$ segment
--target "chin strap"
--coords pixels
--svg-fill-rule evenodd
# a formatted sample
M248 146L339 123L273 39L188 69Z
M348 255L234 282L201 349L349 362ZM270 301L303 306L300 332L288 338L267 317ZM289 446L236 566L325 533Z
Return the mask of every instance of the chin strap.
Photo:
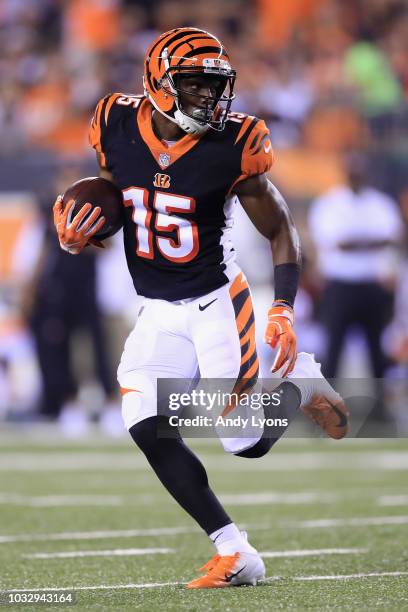
M199 135L204 133L208 130L210 126L200 124L193 119L183 113L178 107L173 116L164 112L156 105L154 101L150 96L146 90L145 92L146 96L156 110L158 112L177 125L186 133Z
M203 125L197 122L193 119L185 114L184 114L178 107L174 114L174 119L178 126L184 131L190 134L194 134L199 135L204 133L209 130L209 125ZM177 100L176 104L177 106Z

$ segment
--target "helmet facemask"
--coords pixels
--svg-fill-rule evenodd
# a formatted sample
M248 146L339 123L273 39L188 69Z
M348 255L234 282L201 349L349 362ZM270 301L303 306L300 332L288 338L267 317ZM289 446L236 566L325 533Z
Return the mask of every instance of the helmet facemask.
M223 130L231 104L235 96L233 92L236 74L225 61L209 59L203 61L204 66L182 66L166 67L165 75L160 82L161 87L166 94L174 97L176 108L173 116L166 113L166 117L174 121L184 130L191 133L202 133L210 128L217 131ZM215 94L206 96L183 89L183 77L207 77ZM191 98L197 97L197 108L190 113L183 106L183 96ZM202 103L204 97L207 99L204 107ZM165 50L163 55L166 63L166 57Z
M204 128L209 128L219 131L223 130L231 104L235 96L233 90L235 78L235 74L225 74L218 72L204 72L200 69L194 73L190 67L187 71L177 70L173 70L172 81L174 92L175 103L178 111ZM209 87L214 90L213 95L207 96L184 89L183 82L185 77L192 77L197 76L203 77L209 81ZM183 106L183 97L197 98L197 108L190 112ZM205 103L203 106L203 98L205 98Z
M227 51L216 37L206 31L195 28L187 27L174 29L161 35L149 48L145 58L144 81L145 94L153 105L161 114L187 132L193 134L200 134L210 129L221 131L224 127L234 95L233 91L236 73L231 67ZM193 87L183 86L183 77L207 77L213 79L208 88L201 84L195 93ZM197 106L193 103L197 98ZM202 94L205 88L207 93Z

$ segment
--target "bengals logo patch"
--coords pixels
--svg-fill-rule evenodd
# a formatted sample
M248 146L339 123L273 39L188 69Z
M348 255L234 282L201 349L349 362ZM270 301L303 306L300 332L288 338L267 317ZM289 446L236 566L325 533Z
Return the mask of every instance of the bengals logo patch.
M170 186L170 176L166 174L158 173L156 173L154 178L153 185L156 187L165 188L169 188Z

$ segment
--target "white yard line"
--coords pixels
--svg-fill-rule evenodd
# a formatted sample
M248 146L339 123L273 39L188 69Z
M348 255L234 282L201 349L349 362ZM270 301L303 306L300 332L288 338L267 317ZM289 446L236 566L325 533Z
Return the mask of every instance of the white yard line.
M161 502L161 497L147 494L136 496L130 496L87 494L29 496L9 492L0 492L0 505L14 505L18 506L47 508L73 506L112 506L147 505ZM330 504L339 500L339 494L334 492L321 492L303 491L295 493L262 491L240 494L220 494L221 503L232 506L279 505L291 505L321 503ZM378 506L408 506L408 495L386 495L375 498ZM366 497L372 496L375 492L363 491Z
M99 531L77 532L69 532L34 534L0 535L0 544L14 543L19 542L77 540L91 540L115 538L126 538L185 534L202 533L198 527L168 527L144 529L116 530ZM258 531L267 530L273 528L320 528L342 526L354 526L356 527L370 525L375 526L399 524L408 524L408 516L390 516L386 517L376 517L337 519L320 519L296 522L286 522L270 524L261 523L251 524L240 524L241 528L254 531Z
M261 492L242 494L222 494L219 496L222 503L232 506L245 506L277 504L290 505L320 503L332 503L338 499L338 495L330 493L306 492L296 493L283 493Z
M65 532L46 534L28 534L6 535L0 536L0 544L4 544L22 542L45 541L84 540L92 540L120 538L148 537L185 534L202 534L202 529L193 526L191 527L168 527L144 529L118 530L79 532ZM243 529L257 530L260 531L271 528L271 525L263 523L251 524L243 523L239 526Z
M187 583L179 582L164 582L162 583L147 583L137 584L131 583L127 584L107 585L97 585L62 587L56 587L28 588L0 589L0 591L4 593L17 592L58 592L75 591L98 590L111 590L130 589L153 588L159 588L161 587L183 585Z
M408 576L408 572L406 571L401 572L398 571L394 572L381 572L361 573L346 575L325 575L319 576L317 575L293 577L293 580L302 581L308 581L331 580L345 580L365 578L374 577L391 577Z
M85 557L101 557L105 556L109 557L120 556L142 556L154 554L170 554L175 552L175 549L165 548L131 548L129 549L97 550L79 551L70 551L46 553L34 553L21 555L25 558L36 559L70 558Z
M80 494L70 495L60 495L26 496L14 493L0 492L0 505L14 505L26 507L36 507L47 508L73 506L107 506L142 505L160 503L160 497L151 495L132 496L100 495L84 495ZM233 506L274 505L293 505L319 503L332 503L338 499L338 495L334 493L304 491L297 493L286 493L261 491L247 494L221 494L220 498L223 503Z
M401 524L408 524L408 516L388 516L384 517L366 517L334 519L323 519L300 521L287 522L286 527L311 528L322 528L348 526L356 527L363 526L375 526Z
M38 472L71 471L96 471L147 470L151 469L149 465L142 455L136 453L115 453L83 452L79 451L74 453L70 452L48 452L28 453L13 452L1 453L0 458L0 471L7 472L30 472L34 471Z
M360 548L335 548L331 549L314 549L279 551L266 551L258 553L264 558L274 558L297 557L315 556L334 555L338 554L342 555L349 554L357 554L364 553L368 552L368 549Z
M73 506L112 506L145 505L159 503L161 499L159 496L150 495L130 496L87 494L29 496L8 492L0 492L0 505L14 505L18 506L47 508ZM220 500L225 504L232 506L277 505L291 505L321 503L330 504L339 499L339 494L332 492L318 492L304 491L296 493L261 491L241 494L220 494ZM376 498L376 504L382 506L408 506L408 495L385 495ZM370 496L375 493L365 491L365 496Z
M46 591L51 592L79 591L90 590L109 590L132 589L155 588L161 588L169 586L183 586L187 583L177 582L165 582L161 583L136 583L109 585L97 585L62 587L23 588L7 589L3 589L3 592L42 592ZM278 576L267 577L264 581L287 580L305 581L334 580L339 580L358 579L372 577L393 577L408 576L408 572L397 572L388 572L364 573L345 575L309 576L286 577Z
M125 538L151 536L176 535L187 533L193 533L202 531L197 527L165 527L161 528L101 531L81 532L66 532L46 534L24 534L7 536L0 536L0 543L43 541L78 540L88 540L112 538Z
M56 495L36 496L32 497L11 493L0 493L0 505L15 505L29 507L40 507L44 508L48 507L85 506L121 506L124 502L122 497L118 496L90 495Z
M5 452L0 454L0 471L10 473L14 472L95 471L150 471L151 469L146 460L139 454L131 452L110 453L84 452L41 452L35 453ZM370 450L364 451L351 451L346 454L333 452L290 452L286 453L272 452L261 460L256 463L256 471L280 472L295 471L323 471L353 469L372 471L404 470L408 469L408 451L387 451L375 453ZM200 454L202 460L208 469L215 469L219 472L237 471L242 472L254 472L254 463L250 461L244 462L226 454L222 456L207 454Z
M381 506L408 506L408 495L384 495L377 498L377 504Z
M126 549L100 550L48 552L23 554L22 557L32 559L50 559L88 557L94 557L135 556L141 556L153 554L170 554L175 552L175 549L167 548L130 548ZM258 553L263 557L268 558L300 557L311 556L317 556L339 554L358 554L367 552L368 549L350 548L348 549L321 549L299 550L275 551L266 551Z

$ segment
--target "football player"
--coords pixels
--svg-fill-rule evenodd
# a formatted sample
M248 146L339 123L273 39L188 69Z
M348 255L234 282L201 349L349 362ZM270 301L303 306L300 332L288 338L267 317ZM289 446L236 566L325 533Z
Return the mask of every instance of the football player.
M285 201L266 175L274 162L269 132L262 119L230 111L236 75L224 46L215 36L197 28L178 28L162 34L147 51L144 67L144 95L109 94L98 103L90 128L90 144L96 149L101 176L114 182L123 191L125 212L124 242L129 270L136 289L145 300L135 327L127 340L117 374L123 397L122 412L125 425L166 489L212 539L218 552L201 570L203 575L188 584L188 589L254 584L264 576L264 562L226 512L210 488L204 466L178 435L158 437L158 426L166 428L169 419L157 413L157 380L161 378L193 378L198 367L202 378L232 378L239 392L253 387L259 374L251 296L247 281L237 265L229 234L237 198L260 233L270 241L274 262L275 298L269 312L264 340L278 349L272 370L286 378L280 386L283 404L291 408L300 408L334 438L342 438L347 432L347 412L341 398L322 377L313 357L303 352L297 356L293 309L300 269L300 249L298 235ZM61 247L78 254L104 222L97 207L91 214L86 204L70 223L70 207L63 211L58 198L53 210ZM225 448L239 457L262 457L276 440L260 433L257 438L223 441Z

